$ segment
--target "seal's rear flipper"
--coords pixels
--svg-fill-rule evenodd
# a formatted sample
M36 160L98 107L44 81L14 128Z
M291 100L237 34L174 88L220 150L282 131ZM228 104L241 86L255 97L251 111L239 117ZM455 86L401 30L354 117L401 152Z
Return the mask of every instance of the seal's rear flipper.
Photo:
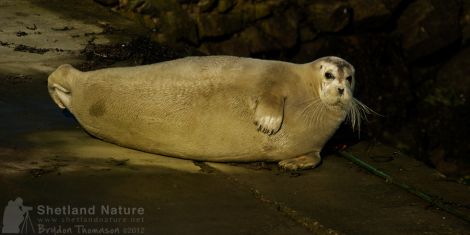
M293 158L283 160L277 163L282 169L291 170L299 170L311 168L315 168L317 166L321 163L321 158L319 152L311 152L311 153Z
M61 109L66 109L64 108L70 107L71 99L70 91L66 89L58 84L52 84L52 86L54 90L53 92L54 92L53 98L55 102Z
M74 78L81 72L68 64L59 66L49 77L48 80L48 88L50 95L56 104L62 109L68 108L71 112L71 97Z

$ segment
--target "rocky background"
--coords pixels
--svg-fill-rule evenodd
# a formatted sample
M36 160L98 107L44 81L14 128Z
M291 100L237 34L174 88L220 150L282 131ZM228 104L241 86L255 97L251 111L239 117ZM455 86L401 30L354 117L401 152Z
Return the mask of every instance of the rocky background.
M152 42L139 39L128 45L147 53L145 59L135 63L150 63L158 61L153 53L162 53L163 57L170 59L177 55L210 54L223 54L282 60L302 63L311 61L321 56L336 55L346 59L356 67L358 84L356 96L382 116L371 116L360 136L390 143L435 167L447 176L457 178L470 176L470 77L470 51L468 47L470 34L470 1L464 0L314 0L134 0L94 0L116 12L141 23L149 29L149 37ZM336 135L346 141L357 141L358 134L345 127Z

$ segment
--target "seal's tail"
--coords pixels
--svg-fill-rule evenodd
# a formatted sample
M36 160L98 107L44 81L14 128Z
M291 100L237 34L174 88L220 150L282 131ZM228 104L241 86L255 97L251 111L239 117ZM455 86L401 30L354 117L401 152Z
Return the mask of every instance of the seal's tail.
M50 95L56 104L62 109L66 108L70 110L71 106L71 100L72 88L73 80L76 74L80 72L67 63L58 67L48 78L48 90Z

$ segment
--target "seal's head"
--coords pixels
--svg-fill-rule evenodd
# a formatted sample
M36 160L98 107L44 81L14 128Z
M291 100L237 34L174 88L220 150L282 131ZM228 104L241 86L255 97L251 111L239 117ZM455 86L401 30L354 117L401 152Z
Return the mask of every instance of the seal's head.
M335 108L339 108L345 110L347 110L353 99L353 93L355 82L354 75L355 71L353 66L343 59L336 57L324 57L319 60L317 66L319 66L319 71L321 79L321 84L319 88L319 96L322 102L326 105Z
M353 97L353 92L356 84L355 77L355 70L353 66L345 60L338 57L329 56L327 57L323 57L311 63L314 68L315 76L317 85L315 93L318 93L319 100L317 101L318 105L322 106L329 110L336 112L341 112L347 115L347 119L351 122L353 129L360 129L361 120L366 119L366 114L375 113L372 110Z

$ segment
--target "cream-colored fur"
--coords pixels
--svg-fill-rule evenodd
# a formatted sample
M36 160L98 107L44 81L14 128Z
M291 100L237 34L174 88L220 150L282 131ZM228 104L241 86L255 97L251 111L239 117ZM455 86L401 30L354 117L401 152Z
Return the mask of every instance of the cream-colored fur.
M343 99L344 105L327 106L320 98L321 94L327 98L339 99L336 91L338 83L329 90L325 89L324 66L335 67L335 60L345 62L337 57L328 57L306 64L296 64L284 62L225 56L210 56L206 57L191 57L149 65L120 68L110 68L87 72L81 72L68 65L61 66L49 76L49 93L59 107L69 109L87 132L101 139L123 146L149 152L183 158L210 161L281 161L280 165L289 169L313 167L320 161L319 153L324 145L345 118L349 100ZM348 96L352 97L352 86L348 87L340 73L354 74L354 69L350 65L341 69L334 74L342 77ZM296 162L295 158L304 156ZM289 162L281 162L289 158Z

